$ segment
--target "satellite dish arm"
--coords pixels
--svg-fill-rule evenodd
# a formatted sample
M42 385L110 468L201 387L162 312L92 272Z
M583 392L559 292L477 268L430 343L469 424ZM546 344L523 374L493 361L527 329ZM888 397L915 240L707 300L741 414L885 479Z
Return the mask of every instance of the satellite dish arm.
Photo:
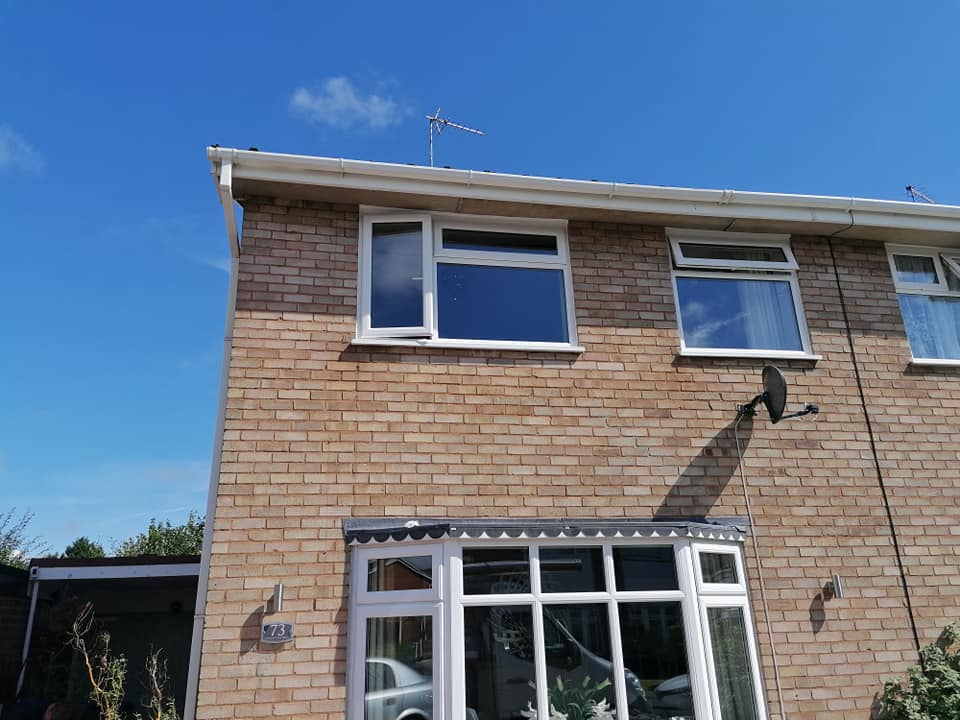
M737 408L738 417L746 417L744 416L754 417L757 413L757 406L766 399L768 393L764 392L756 396L748 403L744 405L738 405Z

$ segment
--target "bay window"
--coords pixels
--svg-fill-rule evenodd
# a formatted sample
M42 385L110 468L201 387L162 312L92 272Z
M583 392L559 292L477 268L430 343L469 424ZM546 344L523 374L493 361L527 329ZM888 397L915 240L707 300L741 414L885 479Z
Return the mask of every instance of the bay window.
M558 350L577 349L565 222L369 211L362 214L357 342Z
M399 533L370 540L347 533L352 542L352 577L348 687L348 720L561 720L761 720L765 717L739 541L723 540L740 532L660 532L647 523L638 531L574 533L574 537L544 537L544 533L507 533L488 528L477 534L443 532L426 544Z

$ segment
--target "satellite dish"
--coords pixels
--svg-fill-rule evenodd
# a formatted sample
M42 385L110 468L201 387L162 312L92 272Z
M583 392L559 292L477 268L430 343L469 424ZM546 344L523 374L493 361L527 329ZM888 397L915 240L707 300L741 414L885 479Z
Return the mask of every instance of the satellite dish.
M775 424L784 419L801 417L811 414L818 414L820 410L816 404L807 404L802 411L784 415L787 397L787 385L785 377L780 369L774 366L764 366L762 373L763 392L752 399L747 405L737 405L738 418L756 416L756 406L762 402L767 409L772 423Z
M769 364L762 370L762 382L764 390L762 400L769 414L772 423L776 424L782 419L786 405L787 395L787 385L785 377L780 369Z

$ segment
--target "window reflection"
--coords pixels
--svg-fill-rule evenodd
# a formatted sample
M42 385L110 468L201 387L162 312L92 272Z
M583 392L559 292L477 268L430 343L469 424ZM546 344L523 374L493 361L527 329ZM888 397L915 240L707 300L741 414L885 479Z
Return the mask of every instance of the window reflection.
M492 549L464 548L463 553L463 578L465 594L513 594L530 592L529 565L529 557L527 548L500 548Z
M753 679L750 665L745 623L742 607L709 607L707 612L717 683L717 687L723 720L756 720L757 716Z
M505 606L501 607L464 607L465 669L467 717L482 720L517 720L530 703L536 702L532 612L528 606Z
M423 589L430 589L432 585L432 556L423 556L392 558L385 558L368 561L368 591L385 591Z
M395 720L399 717L416 715L429 719L433 714L432 659L432 618L428 616L402 616L382 618L368 618L366 628L365 720Z
M568 715L568 720L604 720L608 714L613 718L616 712L614 678L607 608L606 604L545 605L543 609L544 644L550 706ZM630 688L628 682L628 700L636 697L636 688Z
M422 224L417 222L401 223L375 223L372 228L371 291L371 326L377 328L404 327L417 327L423 324L423 275Z
M704 583L714 583L735 584L739 582L734 554L726 553L713 553L701 552L700 557L701 572Z
M669 718L695 718L688 669L681 606L679 602L648 602L644 603L621 603L619 607L620 631L625 667L629 668L638 689L630 708L630 720L661 720ZM628 674L628 690L631 679Z
M629 591L677 590L678 586L673 546L654 546L652 547L615 547L613 553L617 590Z
M544 592L580 592L603 591L605 587L602 548L541 548L539 559L541 578L541 587Z
M440 338L487 340L565 342L569 340L563 270L546 268L487 266L437 262L437 295L439 334Z

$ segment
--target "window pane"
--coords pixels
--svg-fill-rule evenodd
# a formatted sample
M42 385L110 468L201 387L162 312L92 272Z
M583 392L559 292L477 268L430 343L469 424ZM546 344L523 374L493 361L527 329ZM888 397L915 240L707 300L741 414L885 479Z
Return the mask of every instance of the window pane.
M605 587L602 548L541 548L539 557L541 578L541 587L544 592L579 592L604 591Z
M572 604L568 605L547 605L543 609L544 645L550 706L567 715L568 720L592 720L600 714L607 712L615 716L616 706L607 604ZM632 702L631 690L628 686L628 697Z
M566 303L563 274L560 269L546 269L437 263L439 337L459 339L568 342Z
M676 282L685 343L688 348L718 348L802 351L802 344L790 282L783 280L751 280L728 278L677 277Z
M464 548L462 556L464 594L495 594L530 593L528 550L524 548L494 548L488 549Z
M674 551L672 545L663 547L613 547L616 589L622 591L640 591L675 590L679 588L675 565Z
M397 590L428 589L432 587L432 556L425 556L394 558L385 558L368 561L368 591L388 591Z
M418 715L425 718L433 717L432 664L432 618L428 616L405 616L386 618L371 618L367 619L365 710L365 720L394 720L400 715Z
M898 296L906 331L914 358L945 359L960 359L960 299L955 298L905 294Z
M442 242L444 249L470 250L552 255L558 255L556 236L550 235L544 235L445 228L442 232Z
M960 258L954 257L947 259L943 256L940 257L943 259L943 267L947 283L948 289L955 292L960 291L960 278L951 268L960 266Z
M737 261L778 262L787 262L787 258L782 248L774 247L707 244L692 243L678 243L685 258L690 259L713 259Z
M757 712L754 693L753 674L751 670L743 612L741 608L722 608L710 607L707 611L721 712L723 720L756 720Z
M518 720L523 709L536 704L534 650L531 608L523 606L506 606L502 607L464 607L465 700L468 720L475 711L477 720Z
M712 553L702 552L699 556L703 583L716 583L735 584L739 582L736 566L735 555L728 553Z
M933 258L924 256L916 256L894 255L894 263L897 274L897 280L902 282L936 284L938 281L935 264Z
M419 327L423 325L423 252L422 225L418 222L401 223L374 223L372 229L372 251L371 326L375 328L406 327Z
M681 606L679 602L652 602L648 603L621 603L619 607L620 629L631 718L695 718L689 676Z

